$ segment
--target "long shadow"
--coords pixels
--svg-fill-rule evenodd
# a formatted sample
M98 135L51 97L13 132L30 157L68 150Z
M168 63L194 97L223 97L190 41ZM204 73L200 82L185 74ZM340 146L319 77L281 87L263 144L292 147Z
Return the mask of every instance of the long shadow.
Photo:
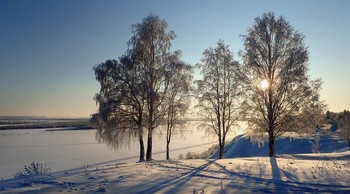
M255 192L270 193L273 191L267 187L270 187L268 186L274 184L274 181L270 179L260 178L262 177L257 177L247 174L242 174L241 172L237 172L228 170L225 166L215 162L214 164L217 166L225 173L230 176L226 179L228 180L232 180L233 181L233 185L228 184L226 189L229 191L231 189L228 187L234 187L239 189L244 192L249 193ZM240 180L242 180L247 184L243 184L237 185L235 179Z
M177 177L171 180L165 180L161 182L158 182L156 185L146 188L151 184L135 185L134 184L134 188L145 187L145 190L144 188L143 193L155 193L160 191L166 187L172 186L174 188L168 188L170 189L166 192L169 193L177 193L179 188L180 188L192 178L198 174L214 162L216 161L214 160L209 160L208 162L196 168L194 168L189 171L184 173L179 177ZM133 193L132 189L131 191L129 190L130 193Z
M226 167L216 162L212 163L219 167L224 172L230 176L225 179L229 180L233 180L231 187L237 188L243 191L251 192L268 193L286 193L290 192L294 193L315 192L341 193L345 193L350 190L350 186L336 185L325 184L311 183L296 181L289 181L291 180L283 181L281 180L281 176L279 170L276 159L275 158L270 161L272 168L277 169L273 175L276 179L268 179L254 176L237 172L231 171L226 169ZM235 179L243 179L246 184L237 185ZM273 185L273 188L269 187ZM230 184L227 186L230 187Z
M277 188L281 188L279 189L285 190L284 185L285 184L277 184L283 182L281 177L280 170L279 168L275 157L270 157L270 162L272 175L272 179L274 183L274 187Z
M191 178L196 177L214 179L218 179L218 177L205 175L202 174L203 171L207 172L206 168L212 164L218 166L220 170L216 173L225 173L230 176L223 179L228 180L232 180L232 183L226 186L225 190L230 191L230 186L242 191L253 192L268 193L273 192L280 193L293 192L297 193L312 192L345 193L350 190L350 186L335 185L311 183L287 180L288 181L282 181L281 175L283 172L278 166L276 158L270 158L270 162L272 173L272 179L267 179L259 177L255 177L254 175L244 174L227 169L225 165L220 164L215 161L208 161L196 168L194 166L178 163L179 169L188 169L188 171L184 172L178 177L169 178L160 177L157 179L144 182L140 182L130 188L130 185L125 188L124 192L129 193L136 193L140 191L140 188L144 188L143 193L152 193L166 191L169 193L179 193L179 189L191 180ZM40 190L41 193L56 192L64 188L62 185L58 185L58 183L55 179L55 177L47 177L49 180L41 179L41 184L47 184L50 186ZM5 188L14 188L18 187L18 182L13 185L8 185L5 180L4 182L0 182L0 186L7 186L0 189L0 192L5 190ZM75 188L79 188L89 183L91 180L88 180L77 183L73 183ZM117 183L119 181L131 181L124 176L125 180L118 180L120 179L113 180L114 187L120 187ZM170 169L175 168L172 166L168 166L161 163L160 164L163 168ZM101 179L97 179L92 182L94 186L99 183ZM246 184L241 184L235 180L243 180ZM38 193L38 191L25 191L28 193ZM84 190L86 191L92 192L94 191Z

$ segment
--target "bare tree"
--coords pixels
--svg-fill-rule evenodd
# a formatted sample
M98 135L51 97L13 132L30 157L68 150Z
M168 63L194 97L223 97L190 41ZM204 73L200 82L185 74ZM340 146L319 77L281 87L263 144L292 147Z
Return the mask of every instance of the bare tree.
M169 64L167 70L167 79L169 83L169 88L166 97L164 105L166 112L165 116L166 124L166 160L170 160L170 144L173 133L177 125L177 129L181 129L183 126L183 122L181 122L181 118L183 119L187 110L188 110L190 102L190 98L189 94L191 87L192 75L193 71L191 66L182 62L175 62Z
M293 28L282 16L277 18L275 17L274 13L268 13L254 19L255 23L252 27L248 28L248 34L243 36L245 50L241 53L244 61L244 70L242 80L245 84L245 110L247 111L246 118L249 123L250 128L258 132L266 132L268 135L269 149L269 156L275 156L275 138L281 136L284 132L289 131L296 130L301 108L311 94L307 72L308 53L307 48L304 44L304 36L293 29Z
M125 56L120 58L120 62L113 60L108 60L104 63L96 65L93 69L95 72L96 79L100 84L101 88L99 93L95 95L94 99L99 106L98 113L92 115L91 122L97 130L96 137L100 142L104 142L112 148L117 148L131 144L133 138L138 138L140 146L140 152L139 161L144 161L143 123L144 117L144 110L145 102L144 98L145 94L141 88L144 88L143 82L140 78L140 71L137 66L133 65L128 57Z
M350 151L350 112L345 110L344 109L343 116L342 114L339 120L339 135L340 137L348 142L349 149Z
M129 44L128 54L131 58L133 63L141 68L142 73L141 78L145 88L141 88L145 93L145 126L147 129L147 145L146 160L152 160L152 137L154 129L160 124L165 114L165 110L160 107L164 103L166 95L169 89L169 83L166 76L167 69L167 65L174 61L178 61L181 53L180 51L172 52L170 50L171 46L171 42L175 37L174 31L167 32L167 27L168 25L166 21L161 19L157 16L151 14L143 19L142 23L139 23L132 26L133 35L128 44Z
M231 130L238 120L240 103L240 96L241 94L239 85L240 83L237 78L237 74L239 71L239 63L233 59L233 54L221 39L217 44L217 48L212 48L206 49L203 53L202 64L197 65L201 70L201 74L203 75L203 79L197 81L197 94L198 104L196 107L201 117L206 119L207 122L203 123L198 127L203 127L207 133L215 134L217 136L219 144L219 157L220 159L224 157L224 150L227 133Z

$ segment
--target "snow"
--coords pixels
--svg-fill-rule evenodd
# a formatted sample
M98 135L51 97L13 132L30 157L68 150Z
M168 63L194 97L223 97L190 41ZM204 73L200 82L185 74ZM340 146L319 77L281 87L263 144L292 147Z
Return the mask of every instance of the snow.
M266 157L267 153L266 143L260 146L252 141L246 136L242 135L232 140L226 148L226 159L190 160L179 160L167 161L161 160L164 156L162 149L157 150L162 156L151 162L136 163L132 152L111 152L102 144L96 144L93 140L94 131L81 131L77 132L67 131L49 132L35 130L26 134L19 131L13 131L9 134L2 135L8 137L16 137L1 143L1 154L8 149L5 155L12 151L31 149L37 149L46 154L53 146L57 156L54 161L61 157L58 151L66 146L65 152L72 151L77 159L64 159L48 164L55 165L69 161L75 164L70 167L65 163L62 168L47 174L27 176L0 180L0 193L92 193L96 192L113 193L254 193L346 193L350 191L350 151L343 151L349 148L344 142L332 136L320 135L320 153L311 153L310 137L298 137L290 138L284 137L276 140L278 157ZM180 141L181 138L175 140L172 146L174 150L182 151L186 150L201 150L204 145L202 138L196 139L196 135L186 134L187 141ZM124 154L130 154L133 161L127 161L127 155L122 156L126 160L116 158L117 153ZM21 157L16 155L11 159L1 159L1 168L4 161L13 162L18 166L15 160ZM36 143L32 142L42 136L46 136L49 140L41 140ZM157 142L155 148L163 147L162 142ZM110 153L112 160L103 154ZM32 147L26 148L28 140ZM94 161L93 157L101 157ZM7 139L0 136L2 141ZM26 135L30 138L21 138ZM10 147L4 148L8 143ZM77 141L76 145L71 142Z
M61 171L80 167L87 164L102 164L110 161L119 162L136 162L138 159L138 144L136 143L122 149L114 150L110 150L105 143L99 144L95 138L96 130L60 130L57 127L54 132L52 129L34 129L12 130L0 130L0 178L12 178L14 174L22 170L24 166L34 162L47 163L47 166L53 171ZM216 143L216 139L212 137L206 137L203 131L197 129L198 122L190 122L188 128L193 130L186 132L182 135L174 135L170 147L171 150L170 157L177 160L180 154L186 155L187 152L193 152L200 153L207 150L211 146ZM160 135L155 135L153 145L153 158L158 160L165 159L165 137Z
M268 142L266 141L260 143L253 139L252 139L245 135L240 135L231 141L229 145L225 149L225 158L243 157L256 156L268 156ZM282 137L275 140L275 148L277 154L295 154L312 153L312 145L310 142L314 140L309 137L292 137L294 138L286 137ZM324 153L336 152L348 150L348 146L345 141L341 140L337 137L328 135L320 134L319 146L319 152ZM212 158L218 158L218 152L211 157Z
M273 192L278 193L325 192L329 193L338 192L348 192L350 189L350 162L342 158L349 158L350 152L342 152L344 153L329 154L322 156L325 160L318 160L320 155L313 154L303 155L309 159L294 156L272 158L266 157L246 157L230 159L214 160L191 160L169 161L157 161L138 163L112 163L101 165L93 165L65 171L57 172L51 174L6 180L0 181L0 190L16 193L27 192L33 193L66 192L82 193L93 192L120 193L237 193L250 193L254 192L265 193ZM337 155L335 159L329 158ZM29 181L31 186L27 186Z

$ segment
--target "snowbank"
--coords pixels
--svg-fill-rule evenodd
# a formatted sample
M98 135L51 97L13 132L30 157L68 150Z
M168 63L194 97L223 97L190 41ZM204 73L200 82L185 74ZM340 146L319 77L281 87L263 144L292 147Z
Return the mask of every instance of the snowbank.
M260 144L251 139L245 135L240 135L233 139L225 148L225 158L245 157L262 156L268 156L268 142L266 141ZM312 141L315 141L311 138L303 137L292 138L286 137L282 137L275 140L275 144L276 154L298 154L313 153L312 148ZM321 135L319 142L319 153L328 153L344 151L348 150L348 146L346 142L339 139L339 138L327 135ZM209 158L218 158L218 153L216 153Z

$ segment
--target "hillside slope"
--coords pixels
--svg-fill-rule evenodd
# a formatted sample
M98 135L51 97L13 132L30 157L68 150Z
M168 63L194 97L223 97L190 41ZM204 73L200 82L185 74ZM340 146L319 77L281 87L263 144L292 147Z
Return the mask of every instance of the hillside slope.
M225 148L225 158L246 157L264 156L268 156L268 142L266 141L259 144L245 135L240 135L232 140ZM313 153L312 147L312 143L313 139L309 137L300 137L292 138L286 137L282 137L275 140L275 144L276 154L300 154ZM320 135L319 146L319 153L328 153L339 152L348 150L348 146L346 142L342 140L335 136L325 135ZM216 153L209 158L213 159L218 157L218 153Z

